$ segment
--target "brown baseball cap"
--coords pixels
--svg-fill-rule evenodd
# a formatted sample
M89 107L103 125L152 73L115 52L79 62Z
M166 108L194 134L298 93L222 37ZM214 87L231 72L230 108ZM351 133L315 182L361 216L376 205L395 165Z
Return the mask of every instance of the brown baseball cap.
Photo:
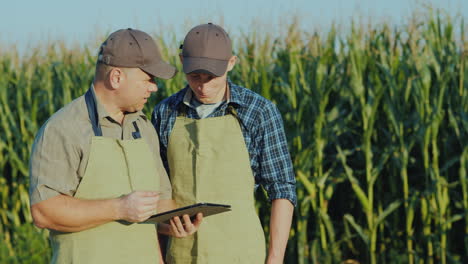
M152 37L142 31L129 28L127 29L122 29L114 32L105 40L101 46L98 58L98 62L117 67L138 68L153 76L165 79L170 79L175 75L176 71L175 67L174 67L163 60L158 47Z
M211 23L196 26L189 31L185 38L182 46L183 68L184 73L201 72L207 72L216 76L221 76L226 72L229 60L232 56L232 45L231 40L225 30L221 27Z

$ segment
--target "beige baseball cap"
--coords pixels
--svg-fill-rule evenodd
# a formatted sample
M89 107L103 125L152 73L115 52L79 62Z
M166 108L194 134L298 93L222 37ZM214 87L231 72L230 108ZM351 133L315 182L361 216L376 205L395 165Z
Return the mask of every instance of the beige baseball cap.
M165 79L170 79L176 74L176 68L164 61L157 45L151 36L144 32L139 30L129 28L127 29L122 29L114 32L102 43L98 57L98 62L117 67L138 68L153 76Z
M226 72L229 60L232 56L232 45L230 37L222 27L211 23L199 25L191 29L185 37L182 47L181 45L183 61L183 70L186 74L194 72L206 72L217 76L221 76Z

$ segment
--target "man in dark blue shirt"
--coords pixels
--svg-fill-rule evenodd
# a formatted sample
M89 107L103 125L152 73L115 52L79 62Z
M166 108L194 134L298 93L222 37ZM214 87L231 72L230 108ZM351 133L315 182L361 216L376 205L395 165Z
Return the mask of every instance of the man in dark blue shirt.
M232 205L232 212L208 217L196 235L183 239L173 239L168 250L168 263L265 263L282 263L290 229L293 210L297 200L294 174L285 136L282 119L278 110L274 104L256 93L228 81L227 75L234 67L237 57L232 55L232 45L228 34L219 26L209 23L194 27L186 36L182 48L181 58L188 83L187 87L166 99L156 106L153 113L152 120L160 138L162 160L169 173L173 190L173 197L180 206L201 202L227 203ZM262 185L267 192L272 205L270 228L270 243L267 256L262 228L255 212L253 193L257 185Z

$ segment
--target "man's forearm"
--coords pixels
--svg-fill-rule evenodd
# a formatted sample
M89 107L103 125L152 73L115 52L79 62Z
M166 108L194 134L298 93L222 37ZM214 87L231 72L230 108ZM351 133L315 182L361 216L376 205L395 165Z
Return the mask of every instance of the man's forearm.
M84 200L64 195L59 195L31 206L31 211L35 225L41 228L45 228L65 232L75 232L84 230L118 219L118 203L117 199L99 200Z
M135 191L127 195L114 199L90 200L80 199L64 195L59 195L33 205L31 211L35 225L41 228L45 228L65 232L75 232L84 230L109 222L117 220L124 220L128 222L141 222L149 218L156 211L159 193L150 191Z
M290 201L285 199L277 199L272 201L272 205L270 223L270 241L269 246L267 263L271 264L274 263L283 263L284 256L286 247L288 241L294 207Z

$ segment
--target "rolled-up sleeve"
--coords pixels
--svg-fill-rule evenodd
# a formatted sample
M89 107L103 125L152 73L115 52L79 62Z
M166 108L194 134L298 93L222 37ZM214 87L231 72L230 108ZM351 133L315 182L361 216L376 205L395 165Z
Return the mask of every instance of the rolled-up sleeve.
M257 182L263 186L267 192L270 201L277 199L287 199L295 206L297 202L296 187L296 182L291 159L288 148L282 119L277 107L271 103L265 107L261 117L257 138L257 145L259 149L259 155L258 160L259 170Z
M31 153L29 170L30 176L30 199L31 205L48 199L61 194L73 196L79 183L79 179L76 176L79 164L80 158L79 150L73 146L63 131L57 127L46 123L38 133L34 142Z

